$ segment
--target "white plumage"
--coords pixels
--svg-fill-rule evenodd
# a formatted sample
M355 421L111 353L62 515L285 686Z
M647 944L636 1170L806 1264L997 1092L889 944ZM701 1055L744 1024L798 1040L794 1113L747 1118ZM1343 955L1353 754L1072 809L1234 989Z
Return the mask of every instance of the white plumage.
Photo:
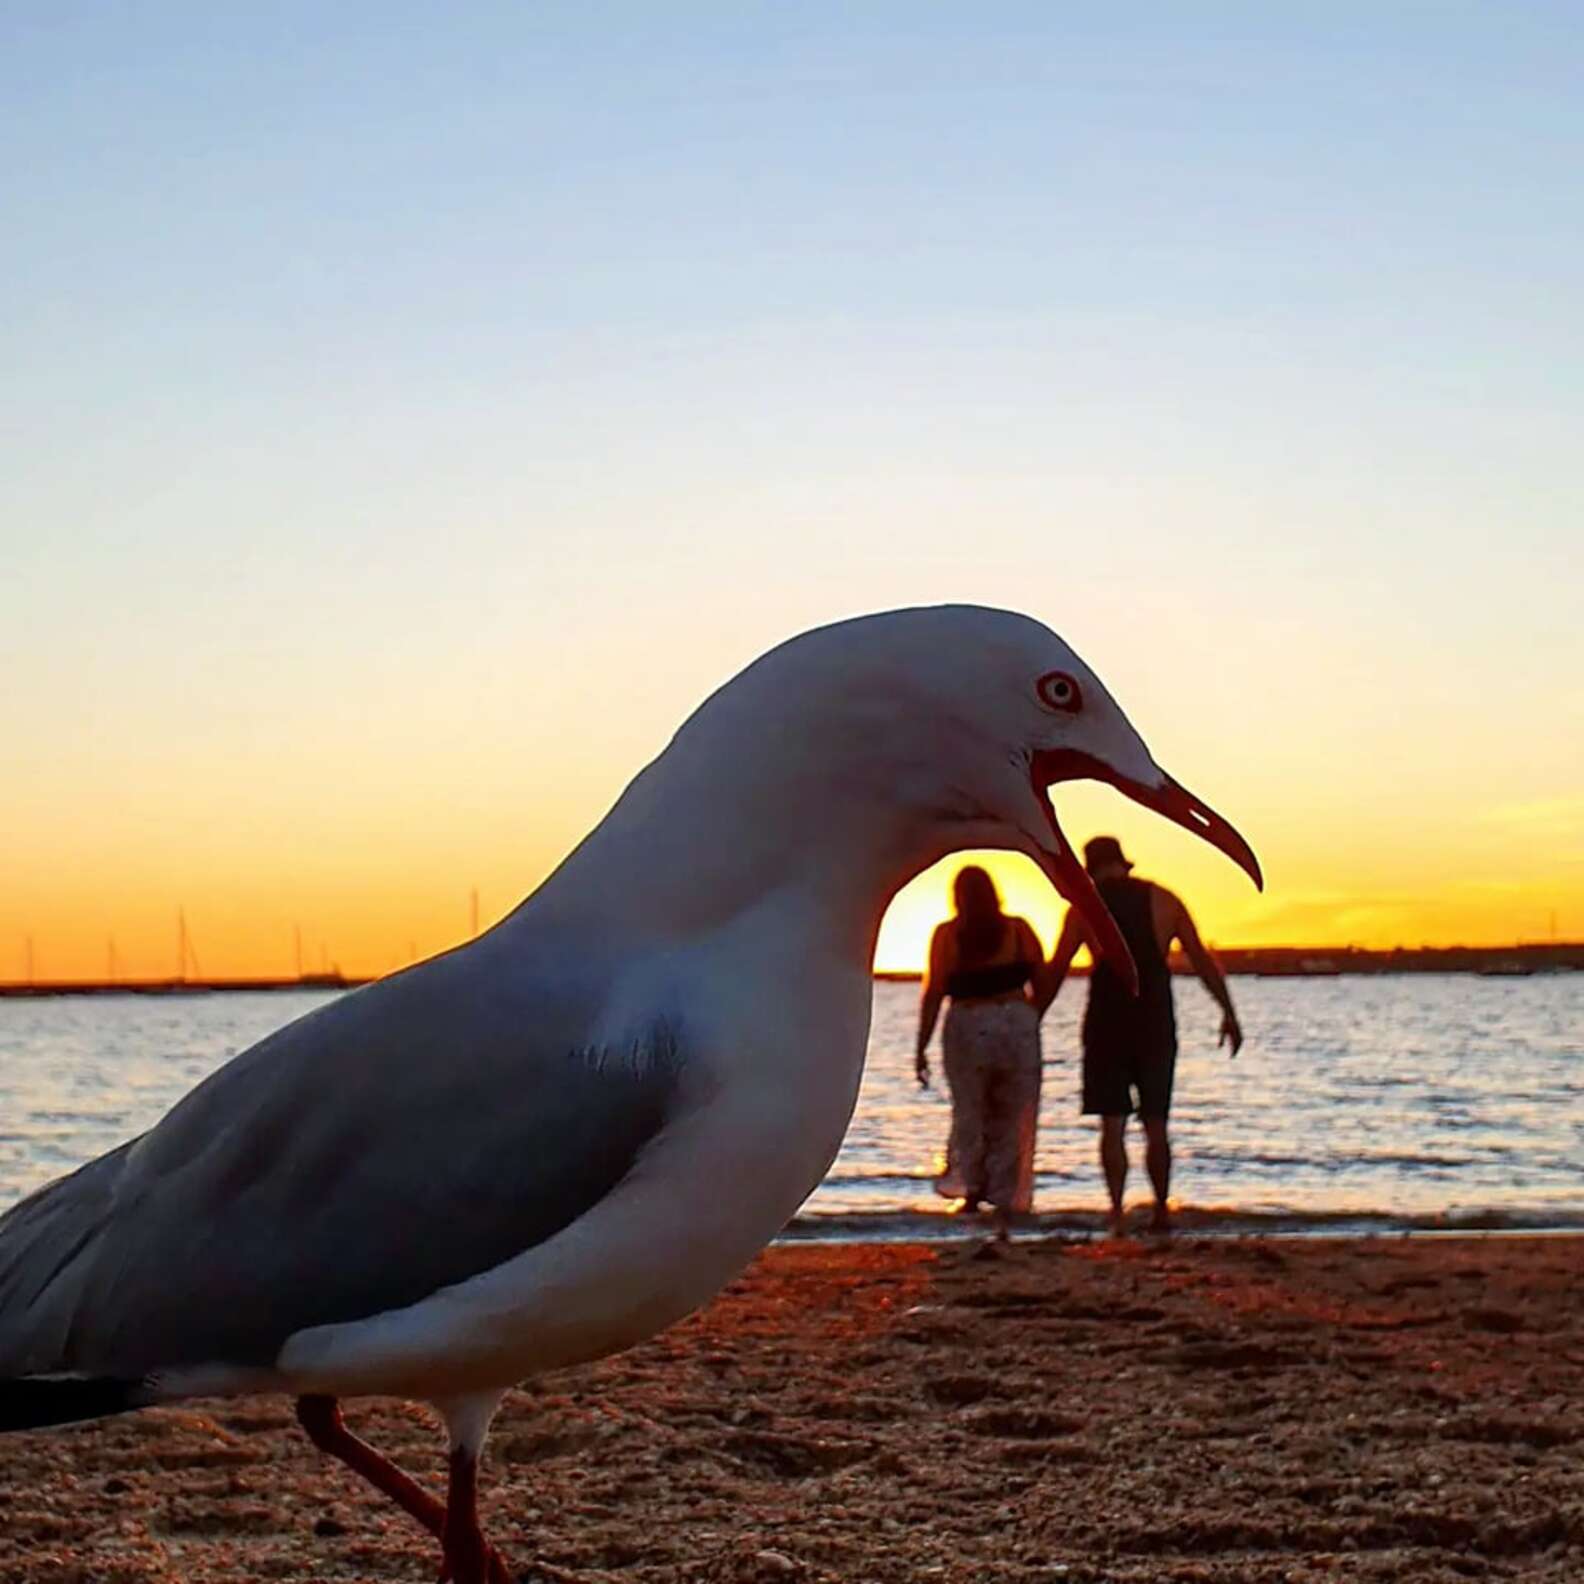
M1258 879L1257 864L1237 833L1163 774L1097 677L1045 626L1008 612L950 606L890 613L819 628L771 651L706 701L546 884L484 938L316 1011L242 1054L189 1095L151 1132L26 1200L0 1220L0 1428L59 1422L202 1393L293 1392L314 1440L365 1473L439 1536L457 1584L506 1576L472 1516L476 1459L499 1395L524 1376L628 1347L704 1303L782 1228L831 1164L852 1111L867 1042L873 944L887 902L913 874L954 849L997 846L1029 853L1086 916L1103 950L1123 961L1127 950L1061 835L1044 792L1052 780L1096 775L1221 846ZM435 1403L452 1431L452 1490L444 1509L341 1429L333 1399L360 1392L401 1394Z

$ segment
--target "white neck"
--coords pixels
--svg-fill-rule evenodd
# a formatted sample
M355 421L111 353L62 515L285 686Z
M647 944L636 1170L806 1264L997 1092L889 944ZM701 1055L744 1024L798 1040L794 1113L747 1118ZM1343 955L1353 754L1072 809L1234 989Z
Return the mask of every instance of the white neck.
M680 743L654 762L631 785L611 811L527 903L535 918L589 925L634 941L661 939L679 942L717 932L773 895L793 893L806 904L796 911L828 933L831 946L856 966L869 967L883 912L898 889L922 868L965 842L888 789L890 796L870 796L867 788L831 785L816 765L734 765L714 755L707 780L697 772L701 754L679 752Z

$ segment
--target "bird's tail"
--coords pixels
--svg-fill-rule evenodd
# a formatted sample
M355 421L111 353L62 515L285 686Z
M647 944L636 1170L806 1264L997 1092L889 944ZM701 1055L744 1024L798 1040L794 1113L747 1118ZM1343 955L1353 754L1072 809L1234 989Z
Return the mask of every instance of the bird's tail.
M73 1423L135 1410L156 1400L145 1381L111 1377L37 1376L0 1380L0 1433Z

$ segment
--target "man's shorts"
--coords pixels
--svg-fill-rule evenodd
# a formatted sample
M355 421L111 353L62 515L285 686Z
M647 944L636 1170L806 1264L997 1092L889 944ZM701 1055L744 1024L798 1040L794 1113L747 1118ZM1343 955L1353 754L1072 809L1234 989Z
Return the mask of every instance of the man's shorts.
M1125 1117L1136 1111L1142 1119L1165 1119L1170 1111L1176 1060L1175 1031L1150 1030L1130 1039L1110 1034L1105 1039L1093 1038L1086 1031L1083 1050L1082 1113Z

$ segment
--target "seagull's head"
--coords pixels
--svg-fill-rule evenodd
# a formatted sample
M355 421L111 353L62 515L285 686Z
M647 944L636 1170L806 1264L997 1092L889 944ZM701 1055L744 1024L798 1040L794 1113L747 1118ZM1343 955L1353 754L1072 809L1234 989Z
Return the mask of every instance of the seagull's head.
M1031 857L1082 917L1100 954L1134 984L1137 971L1120 931L1061 828L1049 794L1059 783L1079 779L1100 780L1220 849L1262 886L1260 867L1249 845L1232 825L1166 773L1094 671L1056 633L1029 617L990 608L947 606L898 611L846 621L805 634L765 656L722 692L699 714L733 728L739 755L754 725L773 723L773 749L758 730L752 732L788 821L823 831L843 822L865 841L881 830L896 833L899 866L912 871L953 851L974 848L1014 849Z
M1062 829L1050 792L1062 782L1085 779L1103 782L1223 851L1262 889L1262 872L1253 850L1235 827L1161 768L1131 722L1098 677L1060 636L1033 620L1001 611L958 610L947 613L970 647L955 663L944 654L936 667L952 761L963 772L960 783L972 805L958 845L1003 846L1029 854L1082 917L1100 954L1136 989L1136 967L1120 931Z

